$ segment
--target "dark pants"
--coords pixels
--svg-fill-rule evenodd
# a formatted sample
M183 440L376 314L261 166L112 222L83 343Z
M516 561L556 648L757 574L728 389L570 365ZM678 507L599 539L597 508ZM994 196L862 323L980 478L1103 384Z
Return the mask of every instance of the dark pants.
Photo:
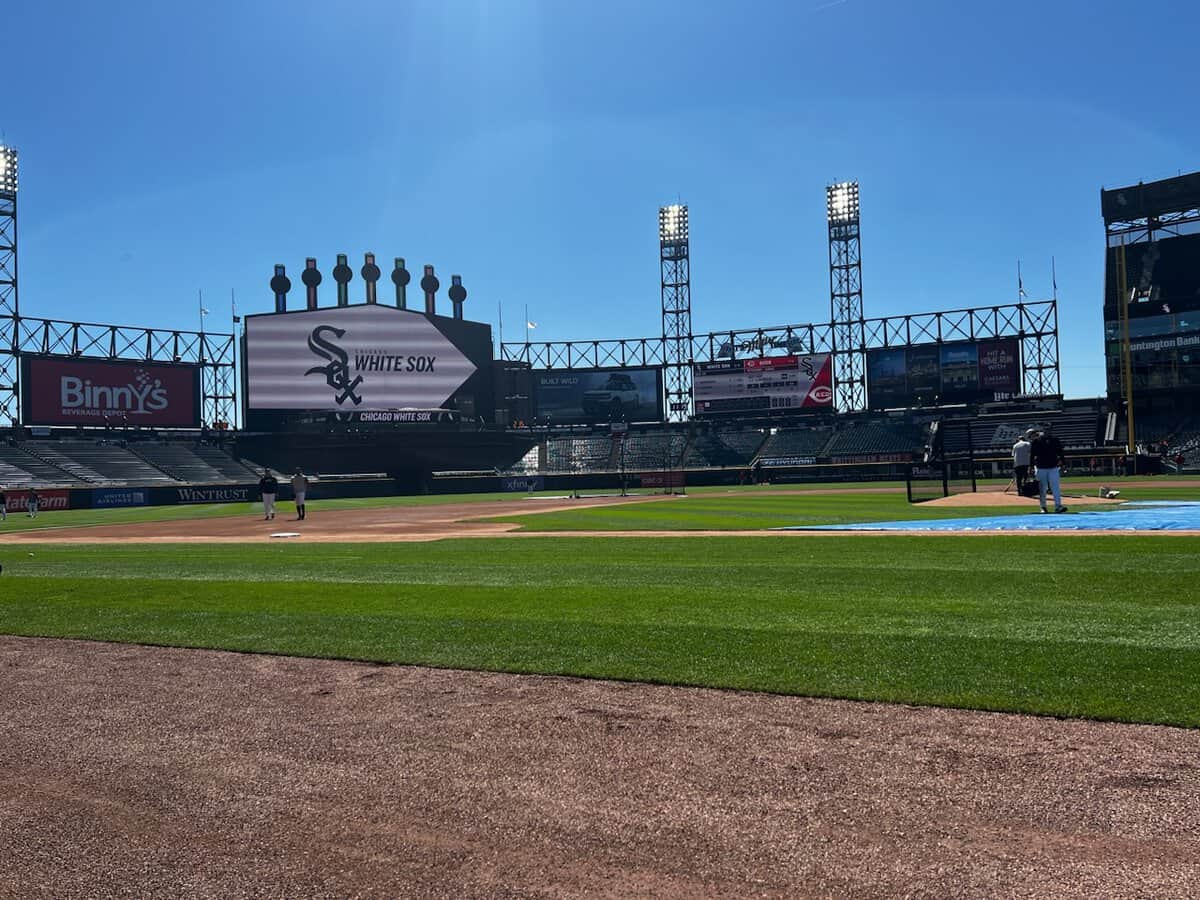
M1014 466L1014 475L1018 494L1020 494L1022 487L1030 481L1030 465Z

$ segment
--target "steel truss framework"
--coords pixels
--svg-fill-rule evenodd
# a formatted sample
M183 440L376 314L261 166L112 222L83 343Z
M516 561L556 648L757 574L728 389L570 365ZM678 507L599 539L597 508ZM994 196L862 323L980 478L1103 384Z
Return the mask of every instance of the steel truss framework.
M203 420L209 423L217 421L235 422L236 399L235 344L231 334L189 332L138 327L72 322L7 315L0 318L0 372L4 373L6 391L0 395L0 424L20 423L18 379L20 355L50 355L114 360L196 364L202 367L201 395Z
M836 350L834 372L835 403L838 409L844 411L866 409L867 403L864 353L857 349L865 346L861 256L860 222L858 212L858 185L829 186L828 192L853 191L852 207L846 216L831 216L828 223L831 309L831 317L834 324L834 341Z
M17 196L15 191L0 190L0 328L4 328L19 314L17 272ZM13 346L6 334L0 345L0 427L16 419L16 411L19 404L17 361L12 352Z
M660 208L659 214L663 363L668 421L686 421L691 408L692 378L689 349L692 338L690 287L690 245L688 231L688 207L681 205Z
M1180 211L1126 220L1110 220L1105 223L1107 246L1112 248L1124 243L1129 244L1193 234L1200 230L1200 206Z
M770 352L807 353L857 354L861 360L867 350L898 346L1012 338L1020 339L1023 359L1023 393L1034 396L1055 396L1062 393L1058 353L1057 301L1047 300L1007 305L905 315L862 320L861 343L852 349L835 349L835 323L792 325L715 332L691 337L690 363L761 356ZM669 358L666 338L649 338L502 344L500 349L503 360L526 363L536 369L576 369L600 367L633 367L665 365ZM840 412L849 412L861 407L837 405Z

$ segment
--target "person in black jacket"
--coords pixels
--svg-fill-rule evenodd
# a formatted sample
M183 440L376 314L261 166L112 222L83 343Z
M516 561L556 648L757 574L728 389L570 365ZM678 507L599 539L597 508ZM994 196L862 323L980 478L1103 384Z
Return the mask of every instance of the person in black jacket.
M1052 492L1055 504L1055 513L1067 512L1061 498L1060 467L1065 461L1062 444L1052 433L1048 426L1038 432L1032 443L1032 457L1036 470L1039 488L1039 501L1042 514L1047 512L1047 489Z
M259 488L264 510L264 521L275 519L275 502L278 491L278 480L265 468L259 482Z

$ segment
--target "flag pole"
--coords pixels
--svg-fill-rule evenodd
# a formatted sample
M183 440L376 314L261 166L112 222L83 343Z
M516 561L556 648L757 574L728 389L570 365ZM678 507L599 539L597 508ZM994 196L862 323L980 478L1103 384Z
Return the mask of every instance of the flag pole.
M525 342L527 346L529 343L529 322L528 305L526 304L524 309L525 313Z
M1054 256L1052 256L1052 288L1054 301L1057 301L1057 290L1056 269Z

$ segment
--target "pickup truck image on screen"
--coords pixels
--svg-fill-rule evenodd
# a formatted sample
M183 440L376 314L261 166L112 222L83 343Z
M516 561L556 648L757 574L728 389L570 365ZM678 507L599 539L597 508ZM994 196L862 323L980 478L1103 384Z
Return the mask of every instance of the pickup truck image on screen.
M651 368L630 368L619 371L607 370L540 371L535 373L536 408L538 417L547 417L558 423L589 423L619 421L649 421L661 418L661 390L658 370Z
M609 417L619 420L630 414L636 414L640 406L638 389L629 374L613 373L607 379L602 387L586 391L583 396L582 405L584 415L590 417Z

